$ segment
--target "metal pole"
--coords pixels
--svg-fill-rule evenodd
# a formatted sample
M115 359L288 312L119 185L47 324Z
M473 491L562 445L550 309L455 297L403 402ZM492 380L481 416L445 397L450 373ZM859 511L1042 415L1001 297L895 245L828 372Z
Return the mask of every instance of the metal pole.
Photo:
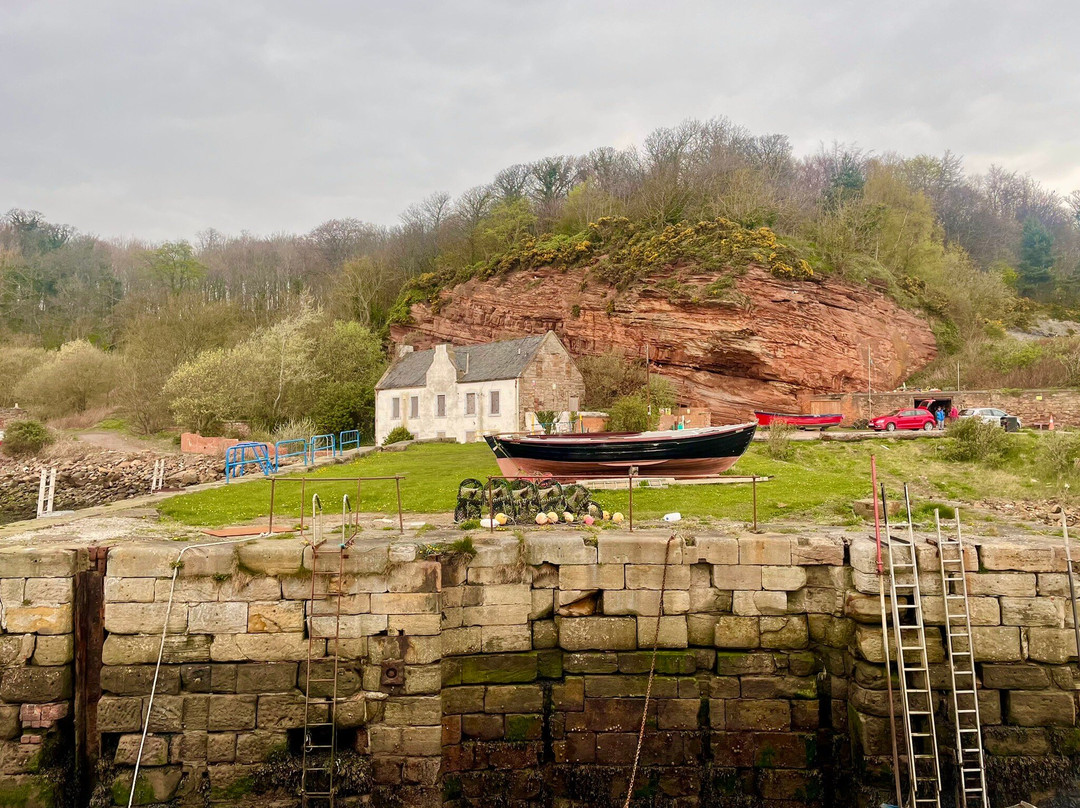
M354 533L359 532L359 508L361 488L361 481L358 477L357 482L357 494L356 498L357 504L356 509L354 512Z
M1062 522L1070 589L1070 599L1074 623L1074 630L1077 644L1078 660L1078 665L1080 665L1080 623L1077 619L1076 590L1074 572L1071 556L1070 543L1068 532L1067 518L1064 507L1062 510Z
M634 471L632 466L628 473L628 484L629 504L628 511L629 531L633 533L633 481Z
M55 466L50 471L48 497L46 511L47 514L52 514L54 511L54 497L55 493L57 470Z
M305 504L306 478L301 478L301 500L300 521L299 528L301 537L303 536L304 526Z
M404 534L403 514L402 501L400 485L401 480L400 476L395 476L395 481L397 502L399 521L399 533Z
M890 733L893 761L893 769L896 793L896 806L903 805L899 758L896 737L896 725L891 678L891 664L889 648L885 598L879 506L875 455L871 455L871 467L875 531L875 538L877 550L877 569L882 631L882 636L890 722Z
M43 467L40 472L38 497L37 506L37 517L39 518L44 515L47 470Z
M269 518L268 533L273 535L273 525L275 500L276 478L271 477L271 484L270 499Z
M753 521L753 532L757 533L758 527L758 514L757 503L756 482L757 476L755 473L752 478L752 499Z

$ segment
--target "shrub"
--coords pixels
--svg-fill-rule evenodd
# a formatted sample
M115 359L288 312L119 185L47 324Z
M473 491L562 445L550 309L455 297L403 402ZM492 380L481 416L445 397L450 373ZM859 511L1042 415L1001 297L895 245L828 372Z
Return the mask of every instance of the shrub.
M0 407L11 407L19 402L16 396L16 389L18 384L24 377L46 361L50 355L44 348L27 348L2 345L0 349Z
M658 420L658 416L650 414L645 400L636 394L619 398L611 407L609 411L609 420L607 430L614 432L643 432L654 428Z
M1011 436L998 425L984 422L977 418L963 418L952 423L947 430L947 435L950 439L945 454L946 459L961 462L977 462L989 465L1000 465L1014 453L1015 447Z
M792 428L790 424L782 421L773 421L770 425L768 432L768 441L767 446L770 457L777 460L786 460L791 457L793 450L790 439Z
M1038 465L1042 472L1059 479L1071 477L1077 473L1080 460L1080 433L1070 433L1057 431L1040 437L1040 444L1038 454Z
M50 431L40 422L33 420L21 420L13 422L6 428L2 446L3 452L10 456L38 453L47 445L53 442L54 438Z
M91 406L104 403L113 387L116 376L116 358L83 339L65 344L46 361L26 374L17 385L15 396L30 409L44 418L57 417L85 411Z
M307 439L319 433L315 421L310 418L298 418L286 422L280 425L273 431L272 436L273 442L298 439Z
M384 440L383 446L399 442L414 440L414 436L405 426L399 426L391 430Z

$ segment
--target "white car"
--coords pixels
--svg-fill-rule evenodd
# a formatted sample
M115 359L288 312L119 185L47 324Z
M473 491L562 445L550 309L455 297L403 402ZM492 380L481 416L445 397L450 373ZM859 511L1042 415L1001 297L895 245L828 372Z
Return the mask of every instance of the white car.
M984 422L1000 426L1002 424L1001 419L1009 414L999 408L966 408L958 412L958 418L978 418ZM1017 426L1021 426L1019 418L1017 418Z

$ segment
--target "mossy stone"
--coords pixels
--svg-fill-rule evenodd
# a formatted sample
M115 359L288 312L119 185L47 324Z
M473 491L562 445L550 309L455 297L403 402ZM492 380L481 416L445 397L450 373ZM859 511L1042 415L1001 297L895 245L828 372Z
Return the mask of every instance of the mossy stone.
M538 674L538 656L535 651L517 654L504 654L461 657L461 684L501 684L524 683L535 681Z

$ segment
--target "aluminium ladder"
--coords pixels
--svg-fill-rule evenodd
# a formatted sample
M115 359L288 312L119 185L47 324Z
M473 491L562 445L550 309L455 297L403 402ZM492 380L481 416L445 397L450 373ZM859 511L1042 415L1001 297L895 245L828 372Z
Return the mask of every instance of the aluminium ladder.
M885 490L882 484L882 499L888 549L890 598L903 712L909 781L909 808L940 808L940 769L933 706L933 692L930 680L916 552L909 518L908 522L909 540L895 539L890 534Z
M955 725L956 754L959 771L960 805L964 808L988 808L983 749L968 599L960 518L956 511L956 539L942 537L939 512L935 509L935 525L937 533L945 615L945 625L952 689L952 702Z
M347 495L343 498L342 530L340 541L329 542L321 536L322 508L317 493L312 501L311 589L307 615L308 647L305 688L303 748L301 783L302 808L334 808L336 791L334 780L337 751L336 710L338 699L339 649L342 585L345 561L354 539L346 537L349 502Z

